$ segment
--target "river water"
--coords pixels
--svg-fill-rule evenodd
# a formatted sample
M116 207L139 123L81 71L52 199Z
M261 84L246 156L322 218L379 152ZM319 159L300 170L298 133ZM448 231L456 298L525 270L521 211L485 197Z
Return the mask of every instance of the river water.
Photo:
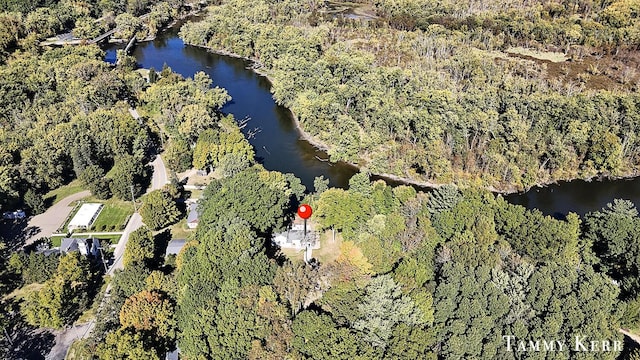
M250 70L251 63L245 60L211 53L205 49L185 45L177 35L178 25L159 34L155 41L137 44L132 54L141 67L159 70L166 64L176 73L189 77L200 71L207 73L215 85L227 89L233 100L224 106L223 112L233 114L238 119L250 119L243 129L244 134L256 133L248 139L254 147L258 161L268 169L296 175L308 189L312 192L314 178L321 175L330 180L330 186L346 188L350 177L358 170L345 163L334 164L318 160L329 158L324 152L318 150L301 138L294 125L293 117L289 110L275 104L271 97L269 81ZM562 219L569 211L583 215L590 211L598 210L617 197L632 200L636 205L640 205L640 177L631 180L579 181L565 182L542 188L534 188L526 193L505 195L509 202L530 208L538 208L545 214ZM125 46L111 45L106 48L106 61L115 62L115 50Z

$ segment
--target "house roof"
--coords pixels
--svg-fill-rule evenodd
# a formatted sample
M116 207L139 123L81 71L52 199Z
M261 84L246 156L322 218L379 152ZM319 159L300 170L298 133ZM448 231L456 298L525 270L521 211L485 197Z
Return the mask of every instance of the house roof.
M66 253L79 250L78 245L78 238L63 238L61 241L60 250L61 252Z
M189 223L198 222L199 215L197 207L197 203L191 203L189 207L189 213L187 219L187 223Z
M87 245L86 249L92 254L96 254L100 246L98 239L94 238L63 238L61 241L60 252L65 253L76 251L80 251L79 242L83 242Z
M173 254L176 256L185 245L187 240L183 239L175 239L170 241L169 240L166 251L165 256Z

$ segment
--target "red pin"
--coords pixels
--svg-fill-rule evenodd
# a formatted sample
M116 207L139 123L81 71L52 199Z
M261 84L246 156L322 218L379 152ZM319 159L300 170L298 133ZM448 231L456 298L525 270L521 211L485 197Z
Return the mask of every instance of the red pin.
M298 214L301 218L306 220L307 219L312 215L312 208L307 204L304 204L300 205L297 211Z
M312 214L312 208L307 204L303 204L301 205L300 205L297 211L298 215L303 219L304 219L304 235L306 238L307 226L307 220Z

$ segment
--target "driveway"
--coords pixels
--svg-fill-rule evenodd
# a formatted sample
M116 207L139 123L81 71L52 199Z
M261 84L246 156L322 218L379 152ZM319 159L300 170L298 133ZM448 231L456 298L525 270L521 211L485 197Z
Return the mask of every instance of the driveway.
M57 360L64 359L71 344L77 339L85 337L89 334L95 325L95 321L92 321L87 323L71 327L71 328L61 331L53 332L56 336L54 346L46 357L45 360Z
M51 236L63 223L66 218L73 209L70 204L91 195L90 191L83 191L71 195L63 199L43 213L33 217L28 221L27 230L31 229L33 230L26 232L30 235L25 240L25 245L29 245L39 238Z

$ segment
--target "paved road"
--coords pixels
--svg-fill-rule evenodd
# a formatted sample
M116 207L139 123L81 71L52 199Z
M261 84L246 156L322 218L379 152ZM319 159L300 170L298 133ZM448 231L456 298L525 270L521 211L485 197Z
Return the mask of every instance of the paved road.
M114 251L114 262L107 272L107 275L112 275L115 270L123 268L123 258L124 250L128 241L130 234L134 231L138 229L143 226L142 218L139 213L134 213L131 217L125 229L123 234Z
M64 359L68 350L70 346L75 340L83 337L91 331L96 324L92 321L87 323L79 325L63 331L54 333L56 336L55 340L55 344L48 355L46 356L45 360L57 360Z
M157 155L155 159L151 164L153 167L153 174L151 183L150 187L147 191L147 193L154 190L161 189L167 184L169 183L165 166L161 156Z
M64 221L73 208L69 205L76 201L91 195L90 191L83 191L78 193L70 195L51 207L45 212L39 215L33 217L29 220L27 228L37 229L37 232L32 233L29 238L25 240L25 245L29 245L41 237L48 237L52 235Z

